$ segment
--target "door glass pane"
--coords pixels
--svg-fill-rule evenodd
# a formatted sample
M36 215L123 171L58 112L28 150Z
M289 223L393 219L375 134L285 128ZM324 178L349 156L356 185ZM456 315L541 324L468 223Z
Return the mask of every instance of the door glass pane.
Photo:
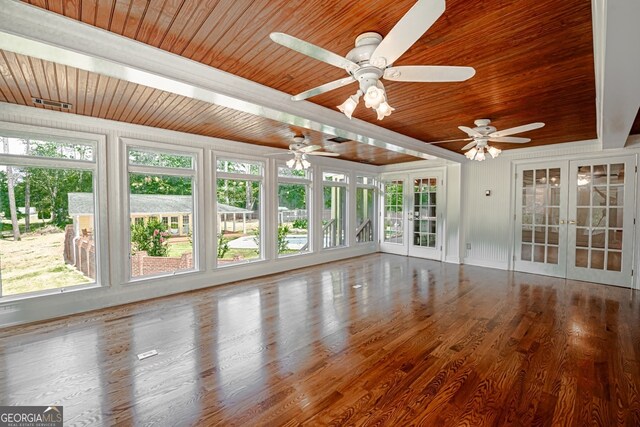
M558 264L558 247L550 246L547 249L547 263L550 264Z
M383 183L384 193L384 242L390 243L403 244L404 213L403 208L403 180L393 180Z
M523 170L522 205L522 228L521 232L522 242L520 257L522 261L541 263L547 263L547 249L545 245L550 244L549 239L553 237L554 243L558 244L558 227L560 220L560 168ZM555 259L554 263L557 263L557 247L551 259ZM534 247L526 244L527 243L535 243Z
M622 267L621 253L622 249L622 239L624 191L624 164L601 164L589 166L579 166L577 174L577 207L575 212L576 216L576 267L589 268L601 270L621 271Z
M437 179L433 178L421 178L414 180L413 198L414 202L413 211L413 237L412 242L414 246L436 248L436 220L436 201Z

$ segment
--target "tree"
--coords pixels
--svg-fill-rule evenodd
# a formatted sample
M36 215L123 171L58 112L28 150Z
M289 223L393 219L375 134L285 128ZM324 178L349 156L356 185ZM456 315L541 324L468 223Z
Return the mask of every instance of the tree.
M17 216L16 202L15 197L15 186L13 168L7 165L6 170L8 193L9 206L13 232L14 241L20 240L20 234ZM3 137L3 148L5 153L9 153L9 142L7 137Z

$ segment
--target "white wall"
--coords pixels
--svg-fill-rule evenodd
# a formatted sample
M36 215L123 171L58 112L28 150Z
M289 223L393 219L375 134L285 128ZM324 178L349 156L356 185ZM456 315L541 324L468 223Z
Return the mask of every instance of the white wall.
M0 327L62 316L85 311L117 305L230 282L375 252L378 246L375 242L287 257L214 269L212 260L215 256L212 242L206 236L215 236L215 223L205 221L203 245L207 252L207 263L203 271L141 281L133 283L124 283L123 263L128 242L124 242L122 227L128 226L128 217L122 223L119 204L123 197L117 190L125 174L123 165L117 163L117 147L121 142L121 138L127 138L175 145L176 149L185 146L209 148L216 153L230 153L248 156L258 156L257 159L265 160L264 155L275 150L238 142L187 134L34 108L0 103L0 121L54 129L106 136L108 167L108 174L109 192L109 219L108 230L101 230L101 238L109 238L108 283L89 289L69 289L44 296L17 298L5 297L0 303ZM314 157L314 177L319 178L322 165L336 171L351 173L352 182L357 173L376 175L379 169L373 166L340 160ZM268 160L268 169L265 181L265 197L275 197L275 187L274 160ZM264 218L266 230L275 230L276 213L267 212ZM354 203L349 203L349 218L355 218ZM200 185L209 191L213 188L210 183L205 182ZM316 199L321 201L321 192L316 192ZM315 181L314 188L321 188L319 181ZM212 198L205 195L205 204ZM265 206L275 206L272 201ZM275 236L268 236L272 243Z

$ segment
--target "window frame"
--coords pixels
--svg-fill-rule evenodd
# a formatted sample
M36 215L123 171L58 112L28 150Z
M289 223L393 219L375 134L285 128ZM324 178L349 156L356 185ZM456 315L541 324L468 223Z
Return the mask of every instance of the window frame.
M378 200L379 202L378 192L380 180L376 176L360 173L356 173L355 180L354 209L355 218L354 219L354 233L357 231L357 205L358 189L369 189L373 191L373 195L372 199L373 203L373 215L371 219L373 233L371 241L357 242L357 234L354 234L354 241L355 245L364 245L375 244L378 240L378 225L377 218L380 214ZM369 179L371 183L367 184L358 182L358 178L362 177Z
M321 207L322 207L320 214L320 223L318 227L318 234L319 246L322 251L327 251L352 247L351 240L352 240L350 231L351 227L351 207L352 205L350 188L352 179L351 175L349 172L338 169L321 168L319 180L322 187L320 194ZM344 244L328 247L324 247L323 236L323 225L322 223L324 211L324 190L326 186L335 187L341 187L345 190L344 229ZM325 174L329 173L344 175L344 181L337 181L325 180Z
M204 228L202 210L203 165L204 149L180 144L178 149L172 148L175 146L165 143L120 137L121 160L120 165L123 171L120 192L122 202L117 214L121 216L121 251L125 268L123 274L122 281L124 285L134 285L156 280L160 278L169 278L177 276L198 274L202 271L205 264L203 257ZM197 231L192 234L192 248L193 268L169 273L158 273L135 277L131 276L131 253L130 200L130 177L131 173L179 177L191 177L193 202L191 227ZM129 163L129 149L137 149L173 155L189 155L193 157L192 168L176 168L157 166L134 165ZM159 215L160 221L164 215Z
M0 153L0 164L9 166L83 170L92 172L93 178L94 210L94 234L96 279L90 283L5 296L2 295L2 286L0 281L0 304L4 303L43 297L65 293L108 287L110 282L109 273L110 262L109 257L108 242L105 236L109 227L108 218L108 209L106 201L107 187L107 163L106 140L105 135L28 125L24 125L10 122L0 121L0 135L6 137L33 139L39 139L59 143L77 143L93 146L93 160L82 160Z
M289 169L284 161L277 160L275 164L275 202L274 204L276 237L275 246L275 259L279 259L307 255L314 252L315 231L314 211L314 195L313 182L314 174L312 168L306 169L306 177L279 176L279 168L285 168ZM306 185L306 191L307 219L308 220L307 231L307 251L298 253L282 255L278 253L277 240L277 231L280 224L279 219L279 188L280 184L285 184Z
M213 249L211 257L213 261L213 270L225 270L240 266L252 265L269 261L273 258L268 250L271 245L268 244L270 237L268 234L271 229L271 219L266 217L266 213L270 211L266 205L270 199L265 194L268 189L266 183L270 182L270 172L269 163L263 159L253 156L213 150L211 153L212 160L211 167L211 177L212 183L211 196L212 200L210 204L214 213L212 222L213 224L211 231L216 236L213 240ZM217 184L220 179L258 182L260 187L259 210L260 231L259 254L259 258L230 264L219 264L217 255L218 253L218 242L217 235L218 231L217 212L218 203L217 194L218 189ZM248 174L233 172L217 171L217 164L219 160L234 162L247 162L260 164L261 168L261 174Z

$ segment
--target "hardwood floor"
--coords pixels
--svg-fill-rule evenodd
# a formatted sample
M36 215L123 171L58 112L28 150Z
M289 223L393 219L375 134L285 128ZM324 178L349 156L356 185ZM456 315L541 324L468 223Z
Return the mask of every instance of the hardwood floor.
M32 325L0 330L0 405L64 405L65 425L329 425L425 426L546 425L640 425L640 293L625 289L469 266L459 266L384 254L372 255L214 288ZM156 348L159 355L138 362L136 354Z

